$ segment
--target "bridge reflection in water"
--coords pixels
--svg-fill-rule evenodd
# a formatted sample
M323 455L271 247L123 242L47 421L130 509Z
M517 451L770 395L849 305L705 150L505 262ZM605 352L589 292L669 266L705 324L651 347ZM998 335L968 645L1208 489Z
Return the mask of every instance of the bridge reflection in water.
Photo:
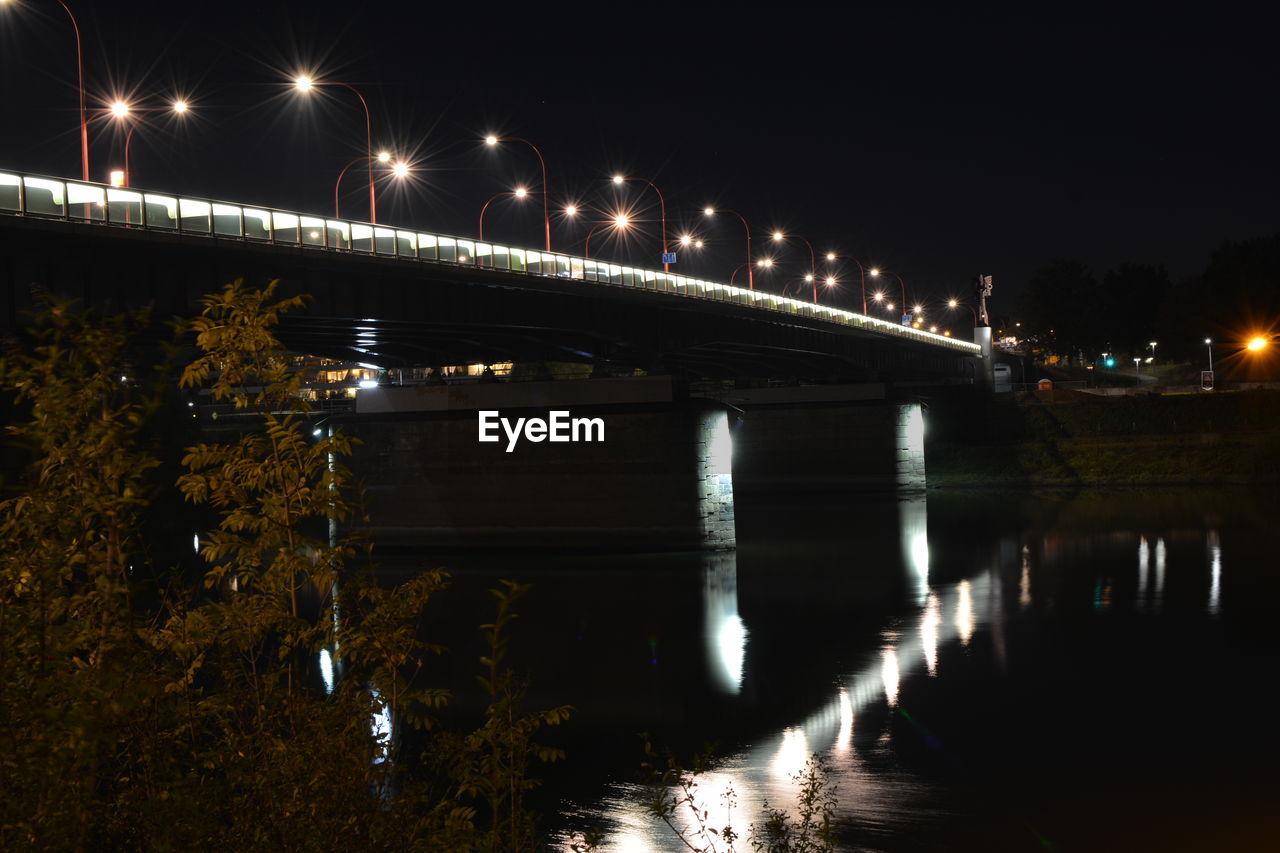
M909 680L937 678L948 670L945 661L984 655L1000 673L1009 668L1006 630L1018 611L1029 615L1043 587L1041 608L1052 606L1072 560L1112 555L1118 546L1136 557L1115 577L1100 578L1091 609L1097 612L1116 605L1121 587L1134 614L1158 611L1165 600L1166 546L1164 535L1149 539L1135 530L1077 537L1065 548L1061 533L1039 533L1019 539L1007 535L978 546L976 560L987 568L947 582L931 582L927 503L922 494L899 501L901 566L878 566L879 571L899 570L906 599L915 603L903 616L886 620L874 647L864 649L862 664L835 682L817 708L719 759L697 779L698 808L707 810L706 827L732 826L743 838L767 805L794 813L799 776L814 753L823 756L839 789L838 815L865 833L884 837L920 822L964 820L952 797L939 796L934 783L894 760L889 723L908 724L926 750L941 751L944 745L899 702ZM709 684L736 701L746 701L744 678L751 679L753 629L739 613L736 553L707 555L704 564L704 631ZM637 784L613 783L595 805L566 814L574 826L592 820L605 828L604 851L689 850L671 829L645 811L646 794ZM1215 619L1222 609L1223 557L1217 530L1204 531L1204 582L1202 612ZM675 815L678 826L698 850L711 841L682 809ZM1190 582L1197 568L1187 565L1182 577ZM975 639L985 632L982 651L974 651ZM558 849L569 850L569 838L561 836Z

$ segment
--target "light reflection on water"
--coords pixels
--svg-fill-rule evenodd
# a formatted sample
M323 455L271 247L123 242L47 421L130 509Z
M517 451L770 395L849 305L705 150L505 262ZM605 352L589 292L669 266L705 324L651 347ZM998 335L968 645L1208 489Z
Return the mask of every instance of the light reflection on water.
M1062 564L1121 547L1139 559L1120 575L1103 569L1093 591L1095 612L1122 605L1135 613L1161 613L1171 572L1180 587L1196 583L1196 572L1204 572L1206 613L1217 617L1222 609L1224 567L1218 530L1207 531L1203 563L1196 567L1179 551L1175 562L1163 535L1150 538L1137 532L1074 535L1067 543L1060 534L1043 533L997 542L974 561L981 568L958 579L930 582L930 560L944 560L950 555L929 541L925 500L922 496L900 502L901 576L914 609L886 623L863 656L863 663L835 680L826 697L808 713L761 735L722 758L698 778L698 807L707 811L706 826L719 828L731 823L744 840L749 826L766 806L790 808L799 789L796 777L813 753L824 757L839 788L839 816L874 834L879 828L887 839L896 829L923 821L964 819L932 794L936 784L895 761L887 719L896 714L916 724L898 705L903 694L918 677L947 679L949 663L969 655L984 636L983 652L1001 673L1008 668L1009 620L1035 618L1036 606L1048 611L1064 593L1047 592ZM738 612L737 560L730 554L716 556L706 571L704 590L705 638L711 681L723 692L738 698L752 665L752 632ZM584 816L606 828L604 850L622 851L688 850L677 834L644 811L644 793L637 784L614 782L593 805L564 812L576 826ZM709 842L686 812L677 814L677 826L697 848ZM941 748L927 732L922 739L934 750ZM569 839L561 835L558 849L569 850Z

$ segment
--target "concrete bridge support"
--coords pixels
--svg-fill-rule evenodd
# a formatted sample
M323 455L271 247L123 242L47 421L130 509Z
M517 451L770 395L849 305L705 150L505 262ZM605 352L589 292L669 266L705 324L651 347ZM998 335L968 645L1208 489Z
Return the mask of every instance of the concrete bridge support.
M924 418L921 403L884 400L884 386L864 384L774 388L727 393L719 399L742 412L734 432L735 459L734 476L738 490L824 489L899 492L925 489Z
M363 440L350 465L366 486L371 533L383 549L398 547L642 551L724 550L736 547L729 422L724 407L707 400L675 401L669 377L430 387L387 387L359 392L357 414L340 418L341 429ZM509 437L499 428L500 442L479 442L479 412L496 411L511 424L520 418L548 419L552 411L568 411L573 418L601 419L604 441L551 442L520 439L508 453Z

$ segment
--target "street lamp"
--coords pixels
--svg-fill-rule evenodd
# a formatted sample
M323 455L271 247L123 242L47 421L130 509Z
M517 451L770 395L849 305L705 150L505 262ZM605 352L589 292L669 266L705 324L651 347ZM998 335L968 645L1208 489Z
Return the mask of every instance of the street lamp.
M87 110L82 41L77 19L68 4L62 0L55 0L68 16L72 24L75 38L77 61L80 132L82 171L82 179L86 182L90 181L90 168L88 128L89 120ZM0 4L5 4L9 0L0 0Z
M1140 383L1141 379L1140 372L1140 367L1141 359L1136 356L1133 360L1135 364L1135 375L1138 382Z
M1212 341L1210 338L1205 338L1204 341L1208 349L1208 357L1209 371L1213 372L1213 364Z
M1158 342L1153 341L1148 344L1151 349L1152 354L1151 359L1154 364L1155 353Z
M880 276L880 269L874 267L867 269L857 257L850 255L839 255L835 252L829 251L825 255L826 261L836 261L838 258L851 260L859 267L860 273L860 289L862 304L862 313L866 316L867 310L866 276L875 278Z
M110 104L105 114L117 121L122 121L133 118L125 135L123 158L124 162L119 181L119 186L129 186L131 177L130 160L131 142L135 132L142 122L136 115L142 113L159 111L155 109L136 109L126 101L118 99ZM169 110L178 116L185 115L189 110L189 106L186 101L180 99L173 101L170 105Z
M709 217L714 216L717 212L732 213L740 219L744 226L746 237L746 243L747 259L745 264L748 274L748 281L749 289L754 290L754 279L752 267L751 234L751 230L748 222L741 214L734 210L722 209L719 211L715 208L709 206L704 208L704 215ZM736 276L736 268L734 273Z
M642 178L630 178L620 175L613 175L612 181L616 186L628 182L641 182L646 184L657 194L660 204L661 235L662 253L665 257L669 250L666 229L665 199L659 188L650 180ZM664 272L669 272L669 264L664 260L663 265Z
M370 222L376 225L376 201L373 165L375 158L372 147L371 120L371 114L366 100L362 93L351 85L338 81L317 81L308 75L303 74L294 78L294 86L297 91L303 94L309 94L315 87L324 85L339 86L353 92L359 100L364 111L366 122L366 156L368 163L368 182L370 217Z
M630 226L630 218L625 214L617 214L611 220L597 223L589 230L584 245L584 258L590 258L589 250L591 237L598 228L602 226L612 227L616 230L620 231L624 231Z
M818 302L818 293L816 271L816 263L814 251L812 246L808 240L802 236L795 234L787 235L780 231L774 231L771 238L776 242L781 242L788 238L788 237L802 241L808 249L810 255L811 265L809 273L805 277L805 281L812 284L812 297L815 304Z
M501 137L493 135L489 135L484 138L485 144L491 147L496 146L499 142L514 141L522 143L530 147L536 155L540 163L542 178L542 190L544 213L545 248L548 253L552 251L550 222L549 215L549 189L545 161L539 148L530 141L520 137Z
M953 297L947 304L949 309L953 310L962 305L963 305L970 310L974 320L974 328L978 328L978 320L977 313L969 303L963 303Z
M528 192L524 187L517 187L515 190L498 193L489 198L483 206L480 212L478 229L480 242L484 240L483 225L485 213L490 204L495 200L503 196L511 195L519 199L523 199L527 196Z
M392 156L389 152L381 151L372 159L379 163L389 164L394 177L402 180L408 177L411 169L406 162L393 162ZM354 159L347 163L338 174L334 188L334 200L335 218L340 218L340 186L343 178L351 166L364 161L369 158L363 156Z

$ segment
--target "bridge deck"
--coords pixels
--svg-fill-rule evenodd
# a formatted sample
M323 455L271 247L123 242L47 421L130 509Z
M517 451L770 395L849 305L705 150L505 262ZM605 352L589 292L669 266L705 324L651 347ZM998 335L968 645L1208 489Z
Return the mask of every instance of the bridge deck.
M970 355L981 353L976 344L828 306L705 280L576 256L531 250L488 242L270 208L163 194L11 171L0 173L0 214L214 238L252 244L292 246L323 252L417 261L426 264L494 270L515 275L626 287L706 301L727 303L810 319Z

